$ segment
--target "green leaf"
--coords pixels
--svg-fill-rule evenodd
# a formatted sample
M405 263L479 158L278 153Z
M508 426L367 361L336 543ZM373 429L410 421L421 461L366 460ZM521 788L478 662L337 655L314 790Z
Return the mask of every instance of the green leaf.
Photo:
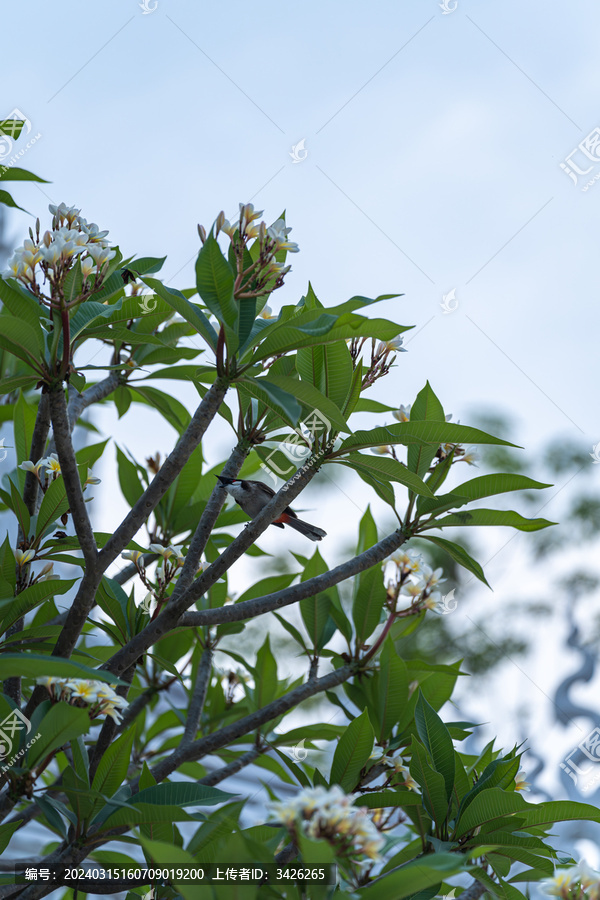
M442 774L438 772L430 765L425 749L413 735L411 750L410 773L421 788L424 807L438 827L437 833L440 833L440 828L448 817L449 804L446 792L444 778Z
M438 714L426 700L420 689L415 709L415 722L418 734L431 756L435 770L443 775L448 801L453 792L455 773L455 753L451 736L448 730Z
M411 408L410 417L410 422L422 421L445 422L445 416L443 408L428 381L425 386L419 393ZM411 471L422 477L428 470L437 451L437 447L421 445L409 445L407 460L408 467Z
M265 377L257 378L251 378L245 375L238 383L252 396L262 401L266 406L282 415L286 422L295 428L300 420L302 409L300 404L292 394L282 389Z
M498 473L477 477L458 486L449 493L444 495L438 495L433 499L420 502L418 512L423 515L433 511L454 508L485 497L511 491L540 489L551 487L551 485L535 481L530 478L516 474Z
M29 538L30 522L30 514L19 491L12 481L10 483L11 492L12 508L18 520L22 533L25 538ZM0 492L3 494L6 492Z
M66 496L64 480L61 474L49 486L43 498L38 515L36 530L36 537L44 534L45 530L61 516L66 512L69 507L69 502Z
M36 332L40 332L43 340L43 332L41 332L41 319L48 319L47 313L27 290L23 288L13 279L7 280L0 275L0 299L4 307L15 317L25 322Z
M5 167L0 165L0 180L9 181L31 181L41 183L51 183L27 170L13 166Z
M434 536L423 534L422 539L429 541L444 550L454 561L473 574L488 587L490 586L486 579L482 568L478 562L472 558L462 546L451 541Z
M308 347L299 350L296 357L296 367L303 380L313 385L324 395L330 399L339 410L343 409L349 394L353 378L353 371L352 360L349 349L344 341Z
M332 784L339 784L344 791L351 792L356 786L359 780L360 773L370 756L373 747L374 733L369 718L367 708L361 714L349 724L339 739L332 762L330 779Z
M323 639L327 634L327 626L331 604L331 597L326 593L319 593L300 601L300 613L315 652L320 651L324 645ZM317 549L304 568L302 579L304 581L328 571L329 568Z
M155 408L172 427L180 434L186 429L191 419L190 415L185 406L173 396L168 394L153 387L129 384L129 388L132 392L132 399L140 401Z
M131 797L129 802L133 804L147 804L172 805L184 807L189 806L210 806L222 803L235 795L216 788L188 782L178 781L180 782L165 782L151 786L140 791Z
M470 511L458 512L439 519L429 519L425 525L418 530L427 530L433 528L441 528L453 526L506 526L515 528L522 531L530 532L540 530L556 523L543 519L528 519L513 511L507 511L488 509L477 509Z
M386 596L381 569L377 566L360 573L358 587L353 601L352 612L352 618L355 626L357 646L363 645L376 628L381 619L381 613Z
M127 265L127 269L138 275L154 274L161 269L167 257L166 256L161 258L147 257L141 257L130 261Z
M416 493L428 497L432 496L430 488L420 477L396 460L379 456L372 456L355 452L343 457L337 457L331 461L345 465L357 471L366 472L372 478L384 484L391 480L404 485Z
M45 676L52 676L98 680L112 684L123 684L120 679L108 672L101 669L93 669L80 663L58 657L32 654L23 652L18 654L4 653L0 654L0 680L15 677L35 678Z
M261 708L271 702L275 697L277 693L277 664L270 647L270 637L267 635L263 644L257 653L256 662L253 670L255 685L253 693L253 699L257 709Z
M0 825L0 854L2 854L10 842L12 836L21 823L19 820Z
M338 407L333 402L311 383L288 376L269 374L269 383L278 387L293 395L303 406L311 411L315 410L320 413L322 419L328 420L335 429L347 433L351 431Z
M11 625L28 612L39 605L50 597L68 592L75 583L75 580L56 580L37 582L15 596L7 606L2 605L0 612L0 618L2 631L6 631Z
M206 341L214 351L217 347L218 335L206 316L196 304L192 304L182 293L175 289L169 288L156 279L145 276L141 280L182 316Z
M380 728L377 739L380 743L390 738L393 729L398 723L408 700L408 675L405 663L397 654L392 640L388 637L384 644L380 659L380 668L377 674L377 684L374 690L377 701L377 709Z
M52 752L74 738L88 732L91 724L88 710L72 706L64 702L52 705L37 727L42 736L29 749L27 755L28 766L32 768Z
M470 444L490 444L517 447L515 444L493 436L473 427L441 422L421 421L409 422L380 427L367 431L358 431L345 440L335 455L342 455L349 451L390 444L430 444L436 447L443 443Z
M36 418L36 410L33 405L27 402L22 392L21 392L15 404L13 416L14 434L17 461L18 465L25 461L29 460L34 429ZM22 491L24 486L26 474L24 470L18 470L19 482ZM37 459L32 462L36 463Z
M357 893L361 900L400 900L411 897L420 891L425 890L464 870L467 862L458 854L452 853L434 853L412 861L377 879L369 885L360 889Z
M144 491L144 487L140 480L140 475L137 466L127 458L118 446L116 446L119 483L123 494L129 505L133 507Z
M88 300L80 305L71 320L70 327L70 338L72 343L84 330L90 327L91 323L101 319L108 319L121 305L123 299L119 299L115 304L109 305L93 300ZM72 291L77 292L77 284L75 280ZM104 336L109 337L108 331ZM61 345L59 342L59 350Z
M231 328L235 326L239 310L233 294L234 278L234 272L231 266L224 256L218 243L211 232L207 237L199 252L196 263L196 282L198 293L204 303L221 323L226 324ZM232 347L232 351L238 348Z
M0 190L0 203L10 208L15 208L27 212L24 208L18 205L10 193L4 190Z
M130 728L107 748L101 760L93 780L92 789L108 797L112 797L123 782L127 775L135 732L135 728Z

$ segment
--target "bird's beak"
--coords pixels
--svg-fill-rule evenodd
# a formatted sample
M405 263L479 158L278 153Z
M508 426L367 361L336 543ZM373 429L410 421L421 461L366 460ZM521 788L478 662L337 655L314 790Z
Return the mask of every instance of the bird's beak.
M224 476L216 475L217 479L220 481L223 486L225 486L233 484L236 479L229 478Z

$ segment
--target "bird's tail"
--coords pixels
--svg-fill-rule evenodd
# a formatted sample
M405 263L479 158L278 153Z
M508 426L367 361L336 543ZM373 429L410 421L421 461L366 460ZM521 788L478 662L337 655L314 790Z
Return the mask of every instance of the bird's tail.
M294 529L308 538L313 541L319 541L327 535L325 531L298 518L289 516L290 517L286 517L285 524Z

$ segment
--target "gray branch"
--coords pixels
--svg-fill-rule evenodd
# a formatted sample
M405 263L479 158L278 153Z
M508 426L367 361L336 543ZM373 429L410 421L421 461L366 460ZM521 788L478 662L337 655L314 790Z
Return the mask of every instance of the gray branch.
M77 421L84 410L91 405L104 399L112 393L119 385L123 376L119 371L112 371L106 378L91 386L81 393L70 385L69 392L68 414L70 431L72 432Z
M397 530L361 554L322 574L274 593L236 604L201 611L184 613L177 624L185 626L208 626L249 619L282 608L323 591L381 562L403 544L408 539L401 530Z
M188 745L181 745L168 757L159 762L151 771L157 781L162 781L184 762L197 760L229 744L233 741L251 732L295 707L308 698L339 685L355 673L356 665L346 665L320 678L312 678L271 703L212 734L206 736Z
M153 511L184 466L192 453L200 443L208 427L218 410L226 394L228 385L218 378L208 391L197 409L191 421L172 452L167 458L150 484L100 552L99 556L100 570L104 572L134 536Z
M214 653L212 649L206 647L199 662L196 678L188 711L183 737L181 742L181 746L190 744L196 735L210 682Z
M209 786L214 786L235 774L250 764L264 752L267 748L261 748L253 747L252 749L243 754L235 760L223 767L198 780L198 784Z

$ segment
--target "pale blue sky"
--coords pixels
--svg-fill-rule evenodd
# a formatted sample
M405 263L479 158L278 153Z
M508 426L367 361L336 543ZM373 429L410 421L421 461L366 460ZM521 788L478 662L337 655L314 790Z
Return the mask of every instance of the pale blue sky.
M250 199L273 221L284 207L301 251L273 307L298 299L310 277L318 297L328 306L354 294L405 293L403 298L383 304L380 313L414 327L394 374L370 394L393 403L410 403L428 378L445 406L466 424L470 409L501 406L515 418L517 442L531 450L558 433L595 444L600 440L596 375L598 348L598 218L600 183L582 192L559 165L600 123L598 104L600 7L591 0L558 5L514 0L494 4L459 0L454 11L444 15L437 0L375 3L309 2L263 6L235 1L210 6L186 0L159 0L155 11L144 15L136 0L51 5L23 0L3 9L4 29L2 115L19 108L43 136L19 163L52 181L48 186L19 185L14 192L22 204L43 219L50 201L79 205L128 254L169 255L163 274L177 288L190 287L198 244L196 222L209 226L221 208L231 212ZM121 439L139 456L169 448L169 429L138 414ZM487 571L496 588L508 590L520 535ZM351 497L342 498L315 518L333 531L336 517L356 514ZM233 443L224 430L210 452L214 463ZM303 138L308 156L295 165L289 150ZM459 306L445 315L439 303L453 289ZM30 224L25 214L10 219L14 232ZM529 684L515 672L515 691L524 696ZM600 158L592 158L589 178L600 172ZM503 729L501 744L519 736ZM107 528L118 506L105 510ZM542 514L553 519L552 503Z

